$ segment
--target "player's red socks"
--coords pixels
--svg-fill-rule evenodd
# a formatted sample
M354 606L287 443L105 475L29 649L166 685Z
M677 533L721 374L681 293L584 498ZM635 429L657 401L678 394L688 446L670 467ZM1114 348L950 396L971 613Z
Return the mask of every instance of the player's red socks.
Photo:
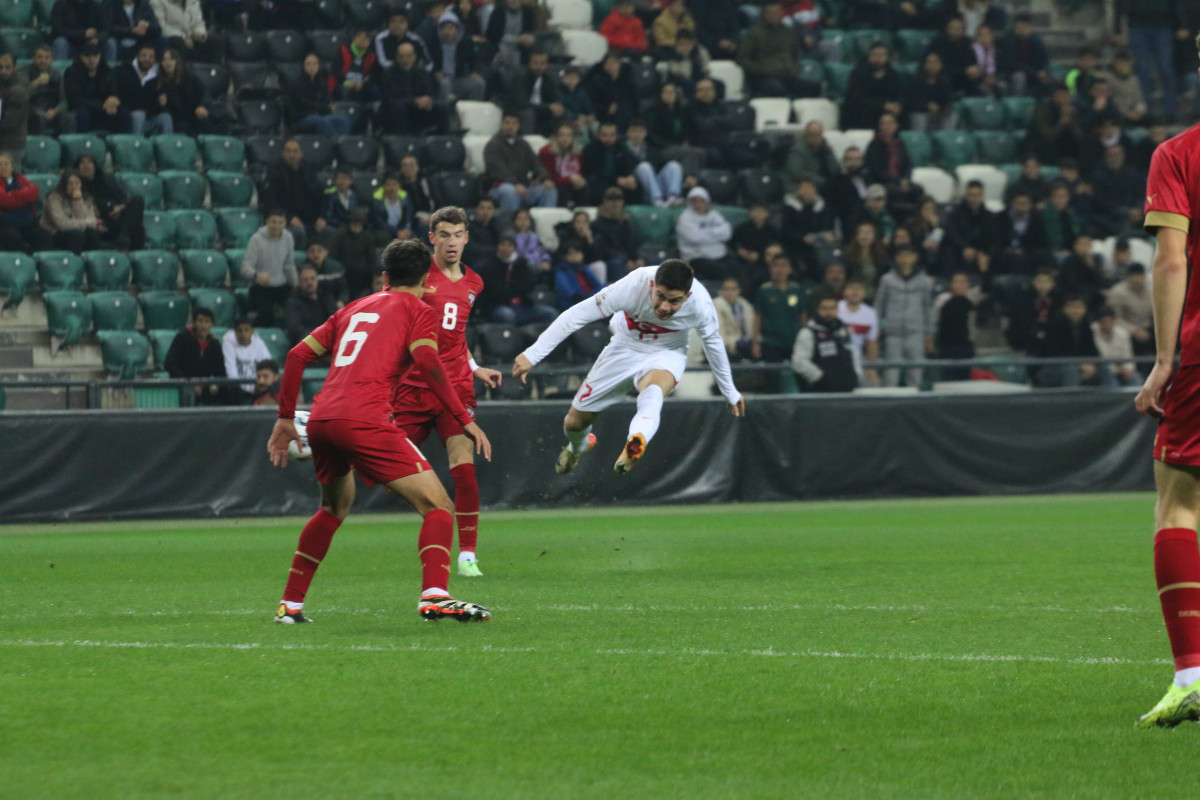
M454 499L460 552L474 552L477 544L479 510L480 506L479 491L474 464L460 464L449 471L455 487Z
M441 509L434 509L426 514L420 530L418 543L420 560L422 565L422 590L436 587L443 588L448 587L450 571L450 553L453 542L454 522L450 513Z
M327 553L332 539L343 520L322 509L312 516L302 531L282 599L286 602L302 603L316 571L319 565Z
M1184 528L1171 528L1158 531L1154 541L1154 561L1156 577L1164 618L1177 670L1200 667L1200 550L1196 531Z

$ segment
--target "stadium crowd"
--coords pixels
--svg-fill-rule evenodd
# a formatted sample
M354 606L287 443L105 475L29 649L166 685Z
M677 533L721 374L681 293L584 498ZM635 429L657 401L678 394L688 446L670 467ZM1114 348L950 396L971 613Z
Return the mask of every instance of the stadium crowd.
M94 280L91 254L115 252L127 258L135 287L177 292L178 275L150 280L145 252L182 269L187 312L155 361L173 377L255 377L272 354L228 360L257 337L252 328L279 329L294 343L342 305L377 288L378 250L391 239L424 238L430 214L441 205L463 205L471 215L466 260L486 283L473 311L490 355L487 331L501 325L529 342L556 314L635 268L678 254L713 291L731 360L791 365L766 375L764 390L843 391L867 384L921 386L922 369L871 370L875 359L972 358L979 325L999 327L1009 348L1030 355L1124 358L1153 353L1142 216L1146 172L1154 148L1190 119L1180 100L1194 93L1200 4L1179 0L1119 3L1112 39L1079 48L1070 67L1052 61L1031 16L985 0L801 0L740 4L730 0L619 0L615 3L409 0L389 6L364 0L53 0L0 19L0 249L34 256L45 289L114 288ZM1040 386L1139 382L1133 364L1043 367L1033 376ZM587 58L554 16L584 6L598 52ZM828 101L814 117L787 126L792 100ZM782 126L762 125L762 97L786 100ZM73 263L81 276L57 286L42 263ZM223 402L251 402L255 391L219 392ZM952 366L942 377L971 377L971 370Z

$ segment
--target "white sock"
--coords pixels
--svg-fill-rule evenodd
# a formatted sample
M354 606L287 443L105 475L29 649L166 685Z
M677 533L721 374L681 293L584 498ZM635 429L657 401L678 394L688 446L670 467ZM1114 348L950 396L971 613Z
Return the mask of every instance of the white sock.
M283 601L289 612L295 612L303 610L303 602L299 602Z
M664 396L662 388L653 384L639 393L637 400L637 413L630 422L629 431L629 438L640 433L648 444L659 428Z
M458 560L460 563L469 561L473 563L476 559L475 551L462 551L459 553Z
M573 451L577 453L582 453L586 448L587 437L592 432L592 426L590 425L580 431L573 431L569 430L564 427L563 431Z
M446 589L438 587L433 587L422 591L421 595L422 599L431 596L435 596L448 595L448 591Z
M1200 667L1193 667L1180 670L1175 673L1174 684L1180 688L1184 688L1193 684L1200 679Z

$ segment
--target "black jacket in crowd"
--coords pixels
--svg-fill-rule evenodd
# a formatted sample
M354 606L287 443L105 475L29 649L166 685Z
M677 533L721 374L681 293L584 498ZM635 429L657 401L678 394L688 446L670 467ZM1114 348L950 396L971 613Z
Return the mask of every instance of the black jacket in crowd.
M85 31L90 28L97 30L97 39L102 41L109 35L110 13L106 7L91 0L57 0L52 7L50 20L51 38L65 37L76 52L86 42Z
M297 217L307 225L313 225L323 212L325 204L324 194L310 170L302 164L298 169L293 169L282 163L278 163L268 171L261 193L260 206L267 209L276 208L284 208L288 218Z
M172 342L164 359L164 366L171 378L226 377L224 358L220 341L210 334L203 344L195 337L193 329L189 327L179 332Z
M116 94L111 69L103 61L99 64L95 76L90 76L81 61L77 59L64 72L64 91L68 107L72 112L86 106L94 112L99 112L107 98Z

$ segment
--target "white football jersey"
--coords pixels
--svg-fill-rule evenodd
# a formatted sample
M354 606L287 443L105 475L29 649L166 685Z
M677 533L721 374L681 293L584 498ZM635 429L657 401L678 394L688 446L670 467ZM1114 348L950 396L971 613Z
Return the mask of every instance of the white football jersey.
M838 317L850 330L855 349L862 355L865 341L879 341L879 326L877 312L870 306L865 303L861 303L856 311L850 311L845 300L840 300L838 304Z
M702 337L719 331L718 319L710 294L700 281L693 281L690 295L672 317L661 321L654 312L653 288L657 265L636 269L596 294L596 302L604 316L611 316L610 328L617 339L632 347L649 351L661 349L687 350L689 329L696 328Z

